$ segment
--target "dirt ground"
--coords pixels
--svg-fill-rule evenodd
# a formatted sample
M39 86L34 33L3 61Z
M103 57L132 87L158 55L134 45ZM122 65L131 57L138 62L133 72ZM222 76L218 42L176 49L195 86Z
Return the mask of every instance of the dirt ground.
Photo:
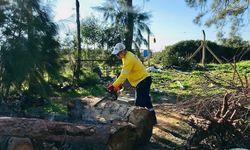
M150 141L146 148L148 150L158 150L165 149L163 150L170 149L184 149L184 146L188 137L191 132L191 127L188 125L187 120L187 114L179 108L178 109L176 104L167 103L163 103L159 104L156 104L154 107L156 111L158 124L155 127L154 125L153 134Z

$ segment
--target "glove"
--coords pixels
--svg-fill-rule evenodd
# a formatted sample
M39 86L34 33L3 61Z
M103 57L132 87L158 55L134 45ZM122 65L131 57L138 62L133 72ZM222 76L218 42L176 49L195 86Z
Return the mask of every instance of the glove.
M110 83L107 87L107 91L109 92L113 92L114 90L114 86L111 84Z
M107 87L107 91L111 93L113 92L117 93L122 87L122 84L121 84L116 87L115 87L111 84L110 83Z
M122 88L122 84L118 85L118 86L114 88L114 90L116 93Z

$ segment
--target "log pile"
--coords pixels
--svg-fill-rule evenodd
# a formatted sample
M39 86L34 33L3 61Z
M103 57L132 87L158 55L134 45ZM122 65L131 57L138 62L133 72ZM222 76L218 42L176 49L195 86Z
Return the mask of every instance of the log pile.
M8 137L8 140L5 140L5 149L8 149L12 146L18 146L27 147L27 149L36 149L35 145L30 141L52 141L56 143L66 143L70 145L71 149L75 149L74 144L83 146L94 145L98 149L124 150L129 149L136 149L139 147L143 147L149 140L152 134L153 125L152 122L152 117L148 110L137 107L133 107L125 103L120 103L116 101L104 101L97 107L93 107L87 103L89 99L79 99L70 102L69 109L69 117L68 122L64 122L49 120L34 118L6 117L0 117L0 137ZM14 137L19 137L20 139L11 144L9 139ZM0 145L3 145L4 141L0 141Z

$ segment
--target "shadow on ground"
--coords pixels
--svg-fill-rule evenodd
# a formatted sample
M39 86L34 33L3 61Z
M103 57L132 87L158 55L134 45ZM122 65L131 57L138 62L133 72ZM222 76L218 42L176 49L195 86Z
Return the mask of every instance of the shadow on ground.
M180 109L176 108L176 104L166 103L157 105L156 104L155 108L157 116L158 124L154 127L152 136L150 142L147 146L146 150L154 150L179 149L185 149L185 147L186 141L189 136L191 129L187 122L187 117Z

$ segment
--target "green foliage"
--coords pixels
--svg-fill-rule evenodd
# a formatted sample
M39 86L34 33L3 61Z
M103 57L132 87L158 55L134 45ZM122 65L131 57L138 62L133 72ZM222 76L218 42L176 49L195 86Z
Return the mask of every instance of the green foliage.
M241 37L237 36L235 36L235 37L227 39L221 39L221 42L224 46L229 47L238 48L245 47L249 47L249 41L244 41Z
M232 29L231 30L229 34L229 38L234 39L234 37L240 36L239 32L240 28L241 28L248 24L248 19L249 5L249 1L247 0L241 0L243 1L237 0L226 1L214 0L210 1L206 0L185 0L187 5L192 8L199 10L198 15L195 17L194 22L199 25L201 25L203 20L201 20L205 18L204 26L205 25L209 27L213 25L218 29L218 38L221 39L223 38L225 32L223 32L223 28L228 26Z
M62 103L50 101L51 102L45 105L46 106L32 107L26 108L25 111L27 113L37 113L41 114L46 113L44 114L49 113L56 112L58 113L67 114L68 111L66 105L62 104Z
M82 76L81 74L80 81L80 86L83 87L93 86L99 83L100 83L100 79L99 76L91 71L87 72L86 70L83 74Z
M97 85L86 86L85 84L85 87L77 87L71 88L67 90L63 91L54 92L54 95L57 96L68 98L76 97L87 96L99 96L104 94L105 93L105 89L104 85L100 84L95 84Z
M122 39L126 38L124 36L125 28L122 26L118 24L116 25L106 25L104 28L103 35L102 35L103 37L101 43L103 43L104 46L106 43L108 50L110 50L111 51L115 44L119 43L120 42L124 40Z
M84 20L81 23L81 34L83 38L83 42L88 45L102 44L100 43L102 36L103 32L102 28L100 24L98 24L98 20L94 18L88 18Z
M221 70L225 72L227 71L228 73L229 71L232 72L232 67L231 65L227 63L228 64L208 64L207 67L209 70ZM236 67L239 72L243 74L249 74L250 72L250 65L249 61L241 61L237 63L237 67ZM233 63L232 65L234 65Z
M102 4L103 5L95 8L95 9L103 13L104 20L110 22L110 29L106 31L113 31L113 33L111 32L105 32L105 34L107 33L111 33L108 37L112 39L112 37L119 37L118 42L124 42L129 51L130 50L131 50L129 45L133 42L136 51L139 51L139 47L143 44L147 44L147 38L145 38L143 33L150 34L151 34L151 32L148 26L148 23L151 16L148 12L142 12L141 10L134 6L133 7L129 6L128 5L125 0L113 1L115 0L106 0L106 2ZM131 21L132 19L132 23L131 25ZM130 37L131 35L133 38ZM130 39L131 38L131 41L129 41ZM115 30L112 29L117 29Z
M188 40L190 41L182 41L175 44L171 46L165 47L165 49L161 52L159 52L153 56L154 62L163 66L169 66L173 65L178 66L182 68L193 68L194 66L195 61L196 63L201 61L201 50L190 60L187 59L198 49L201 44L200 41ZM235 57L235 61L250 59L250 53L248 49L249 48L243 47L245 48L239 47L236 48L223 46L221 45L217 45L217 44L213 42L207 41L208 46L219 59L232 62ZM206 55L205 62L208 63L217 63L217 62L211 53L206 49Z
M230 47L234 49L235 51L235 59L236 61L245 60L249 60L250 58L250 45L249 41L243 41L243 40L241 37L237 36L233 37L235 38L225 39L221 39L221 43L226 47Z
M183 68L190 68L194 65L193 64L191 61L187 60L187 58L193 50L192 51L192 47L194 47L198 44L194 41L183 41L185 42L178 43L172 46L165 47L165 50L156 54L157 55L153 57L154 61L154 62L159 63L163 66L170 66L174 65L175 66L179 66Z
M164 69L159 73L151 73L152 77L153 77L152 90L151 90L154 102L160 100L158 99L166 98L170 101L186 100L190 99L194 97L197 99L199 98L217 96L222 97L226 91L227 92L233 91L233 88L229 88L233 85L236 87L241 85L239 78L237 76L233 77L234 70L229 63L225 64L208 64L206 71L192 70L194 71L186 72L178 71L170 69ZM249 79L250 75L250 61L242 61L237 63L237 70L240 74L245 84L244 75ZM205 77L206 75L216 82L212 82ZM180 83L184 88L183 90L180 86Z
M194 63L190 60L186 59L192 54L190 53L194 52L194 47L198 47L199 42L197 41L183 41L174 45L166 47L165 48L162 52L158 52L157 54L153 56L153 61L158 64L160 64L163 66L178 66L182 68L183 69L193 68L194 67Z
M2 97L7 96L12 93L20 94L25 91L31 94L47 96L49 89L48 80L55 79L59 77L58 71L59 67L57 60L58 54L56 50L59 46L59 43L53 38L57 33L55 24L52 23L48 14L49 7L41 7L39 0L25 1L20 1L4 1L0 3L1 13L2 17L0 25L0 45L0 84L1 90L0 92Z

